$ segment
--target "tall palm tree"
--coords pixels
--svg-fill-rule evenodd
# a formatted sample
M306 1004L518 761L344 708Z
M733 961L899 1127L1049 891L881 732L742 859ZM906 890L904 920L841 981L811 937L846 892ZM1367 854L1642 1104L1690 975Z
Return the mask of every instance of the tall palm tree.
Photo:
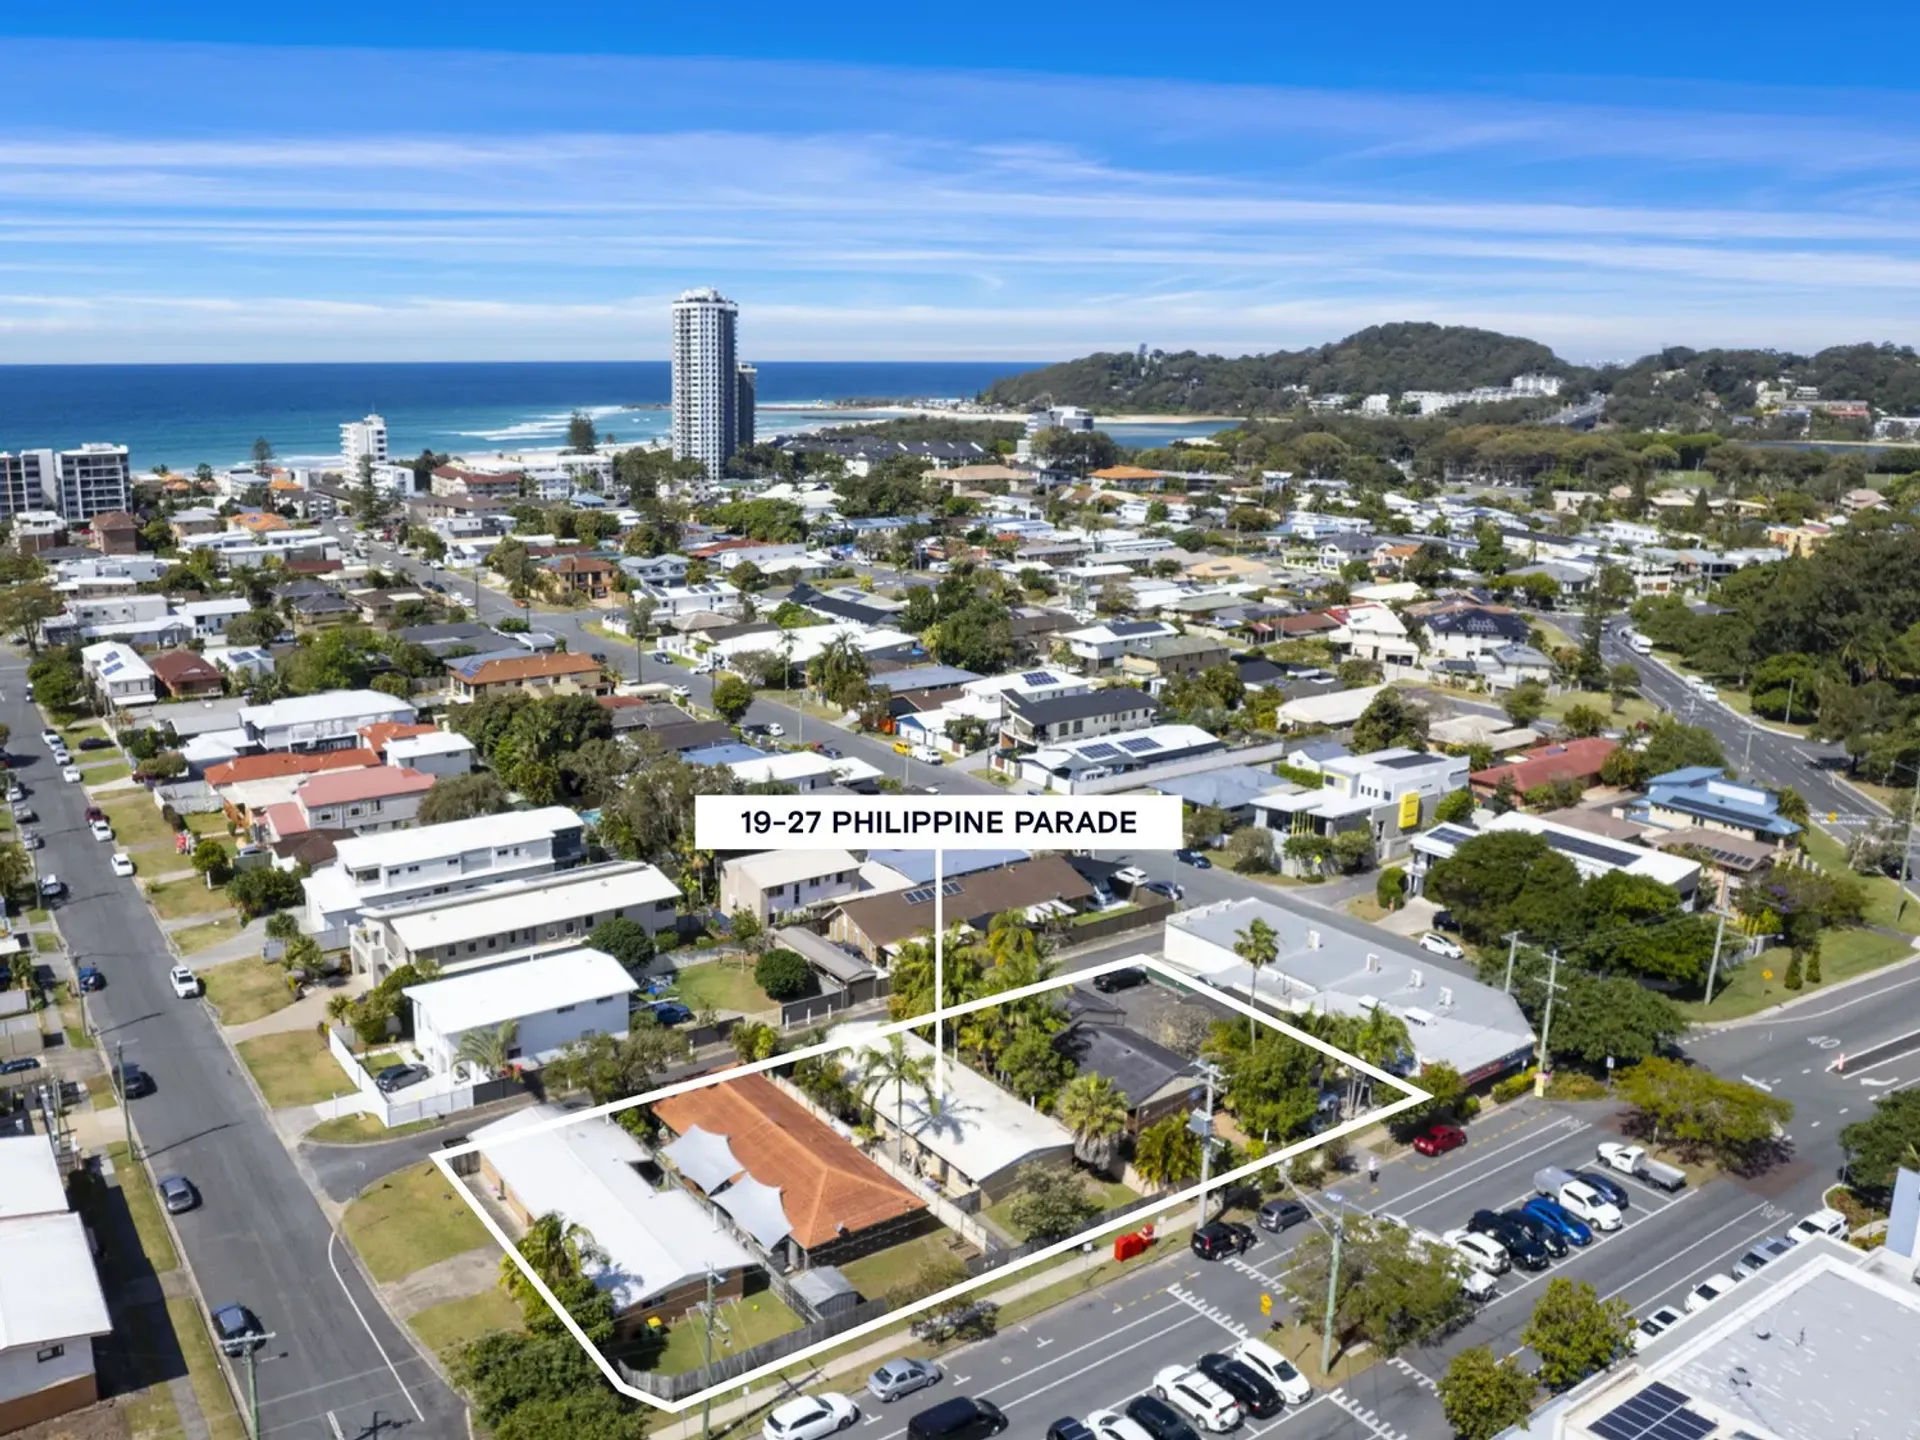
M606 1256L585 1228L564 1218L556 1212L549 1212L534 1219L515 1247L531 1268L552 1288L560 1288L558 1282L580 1275L587 1264L605 1262ZM516 1301L527 1295L538 1297L510 1256L503 1256L500 1262L502 1286Z
M1237 932L1234 953L1249 964L1253 971L1250 994L1257 1002L1259 977L1263 968L1278 959L1278 935L1264 919L1254 918L1246 928ZM1256 1021L1249 1015L1249 1044L1255 1043Z
M1177 1185L1197 1178L1201 1167L1200 1140L1187 1126L1185 1116L1175 1113L1142 1131L1135 1143L1134 1168L1142 1179L1155 1186Z
M506 1070L511 1052L517 1040L517 1021L509 1019L493 1029L472 1030L463 1034L456 1053L458 1059L484 1072L488 1078L497 1077Z
M890 1036L885 1049L869 1049L862 1059L860 1073L860 1094L872 1106L874 1096L889 1086L893 1086L896 1135L896 1164L903 1165L904 1137L904 1099L907 1088L912 1088L920 1095L929 1113L935 1109L936 1101L932 1088L934 1062L931 1057L917 1056L907 1050L903 1035Z
M1075 1077L1064 1089L1056 1105L1057 1117L1073 1132L1076 1156L1094 1170L1105 1172L1111 1165L1118 1140L1125 1133L1129 1116L1127 1096L1106 1075L1087 1073Z

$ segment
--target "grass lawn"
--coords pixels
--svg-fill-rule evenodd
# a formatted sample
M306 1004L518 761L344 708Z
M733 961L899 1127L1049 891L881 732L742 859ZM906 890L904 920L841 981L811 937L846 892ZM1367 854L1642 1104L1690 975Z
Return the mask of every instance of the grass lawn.
M27 915L28 921L33 924L46 924L50 917L49 911L44 908L37 907L28 910Z
M1348 911L1356 917L1371 923L1377 922L1390 913L1386 908L1380 905L1375 897L1362 895L1354 898L1348 902Z
M1101 1181L1093 1177L1083 1177L1102 1212L1124 1205L1140 1198L1137 1192L1116 1181ZM1015 1192L983 1211L983 1216L1018 1242L1025 1242L1028 1232L1012 1220L1011 1210L1019 1195Z
M144 1165L130 1161L125 1143L108 1145L106 1153L112 1160L124 1199L144 1252L156 1273L162 1273L174 1269L179 1262L156 1195Z
M84 1084L96 1111L116 1108L118 1104L117 1096L111 1076L103 1073L86 1077Z
M320 1102L355 1088L320 1037L310 1029L261 1036L241 1042L237 1049L273 1109Z
M127 779L132 773L130 765L123 760L113 760L105 763L93 764L82 759L77 762L82 770L83 782L86 786L95 787Z
M718 1306L713 1336L713 1354L716 1359L745 1350L800 1328L801 1320L775 1295L770 1290ZM670 1327L664 1348L651 1368L664 1373L682 1373L700 1368L704 1360L705 1325L691 1316Z
M1577 705L1586 705L1607 716L1609 728L1623 728L1639 722L1652 722L1661 712L1653 703L1637 696L1624 700L1619 711L1614 710L1610 695L1603 691L1585 691L1573 690L1548 697L1543 713L1548 717L1557 720L1563 718L1567 710Z
M349 1204L341 1220L344 1231L377 1281L394 1282L428 1265L491 1243L490 1236L446 1177L432 1163L423 1163L374 1183Z
M672 995L697 1011L708 1009L724 1012L756 1012L774 1008L776 1004L753 979L751 959L716 959L698 963L675 972Z
M57 952L62 949L61 941L57 935L46 932L34 932L33 936L34 946L36 953L46 953Z
M173 847L173 833L164 820L159 808L144 793L118 798L108 798L100 807L106 814L115 831L119 847L128 850L161 844Z
M1866 923L1920 935L1920 902L1909 901L1902 910L1902 894L1898 882L1890 877L1852 875L1867 891ZM1816 827L1809 827L1803 837L1807 854L1828 873L1838 875L1851 874L1846 862L1844 845Z
M223 888L208 889L198 875L192 878L152 884L145 887L145 897L162 920L215 915L231 912L233 907Z
M66 1046L73 1049L90 1050L96 1048L94 1040L84 1033L78 997L62 996L50 1014L57 1013L60 1028L64 1033Z
M1074 915L1069 921L1069 928L1078 927L1140 909L1139 905L1132 903L1123 903L1098 911L1081 912Z
M97 718L73 722L67 725L56 725L56 728L65 740L68 748L72 752L77 753L78 740L104 736L105 732L102 724Z
M446 1361L464 1345L494 1331L517 1331L523 1328L520 1308L496 1287L476 1295L430 1307L408 1318L407 1323L425 1346Z
M361 1112L322 1121L306 1132L305 1139L319 1143L344 1144L380 1142L431 1129L447 1123L444 1118L435 1117L390 1128L372 1116Z
M1710 1005L1697 1001L1681 1003L1681 1011L1696 1024L1744 1017L1796 997L1783 983L1789 957L1786 948L1771 948L1733 971ZM1821 951L1822 985L1804 988L1797 994L1802 996L1839 981L1858 976L1911 957L1915 952L1902 940L1864 929L1827 932ZM1763 972L1771 972L1772 980L1763 978Z
M1742 716L1752 716L1750 695L1747 691L1717 685L1720 702ZM1779 719L1763 719L1762 723L1777 729L1789 731L1804 738L1810 733L1811 726L1799 723L1788 724Z
M183 955L192 955L238 935L244 927L236 914L205 923L173 931L171 937L175 945Z
M1322 1369L1323 1337L1319 1330L1296 1319L1289 1319L1273 1325L1265 1334L1259 1334L1256 1326L1256 1336L1290 1359L1303 1376L1321 1393L1332 1387L1350 1384L1356 1376L1382 1356L1376 1347L1364 1347L1358 1354L1336 1353L1331 1376Z
M229 838L228 823L223 812L190 813L182 817L189 831L201 838L210 837Z
M188 1367L192 1387L200 1408L207 1421L212 1440L243 1440L247 1432L236 1410L211 1341L206 1318L193 1300L183 1297L168 1297L166 1303L180 1349Z
M238 1025L277 1012L293 1002L286 983L284 969L256 957L210 967L201 977L208 1000L218 1009L222 1025ZM182 938L176 934L176 944Z
M965 1259L975 1253L972 1245L954 1242L959 1238L942 1229L870 1254L838 1267L864 1298L878 1298L895 1286L913 1278L929 1262Z

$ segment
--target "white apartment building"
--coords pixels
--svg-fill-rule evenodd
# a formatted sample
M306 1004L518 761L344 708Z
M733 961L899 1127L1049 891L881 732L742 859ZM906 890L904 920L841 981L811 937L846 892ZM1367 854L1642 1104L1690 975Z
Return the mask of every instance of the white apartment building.
M342 456L346 473L350 476L356 475L359 462L362 458L370 459L375 465L385 465L389 460L387 422L378 414L369 414L360 420L341 423L340 429Z
M219 567L224 570L236 565L260 565L272 557L288 558L341 559L339 540L318 529L300 528L266 532L259 535L238 531L182 537L177 543L181 551L209 550L214 552Z
M263 751L319 751L356 747L361 743L357 732L364 726L379 723L414 724L418 716L412 704L374 690L326 692L242 708L238 715L243 750L251 754Z
M57 473L46 499L69 522L81 522L103 512L128 509L131 503L131 477L128 448L111 444L91 443L56 453Z
M721 909L730 915L744 908L764 923L846 895L859 893L871 888L862 877L860 862L844 849L770 851L726 860L721 869Z
M40 509L49 503L50 478L56 469L52 450L40 449L0 454L0 517L10 517Z
M672 398L672 447L675 458L700 460L712 478L721 476L727 457L752 441L752 406L756 372L739 364L737 349L738 306L711 288L687 290L673 303L671 311Z
M174 614L191 625L195 636L204 639L224 636L227 624L233 619L250 611L251 603L245 596L184 602L175 607Z
M374 907L459 893L572 868L584 855L584 824L573 810L556 806L353 838L337 843L335 862L303 880L306 902L305 929L327 949L344 948L349 942L349 928Z
M738 616L743 608L740 593L732 587L708 581L693 585L662 585L642 583L637 592L654 602L653 624L657 627L687 615L705 613Z
M681 890L655 866L637 862L614 862L491 885L457 895L383 905L369 909L351 929L350 946L354 970L379 978L400 965L428 959L448 974L495 965L582 943L598 924L612 918L631 919L653 935L675 927Z

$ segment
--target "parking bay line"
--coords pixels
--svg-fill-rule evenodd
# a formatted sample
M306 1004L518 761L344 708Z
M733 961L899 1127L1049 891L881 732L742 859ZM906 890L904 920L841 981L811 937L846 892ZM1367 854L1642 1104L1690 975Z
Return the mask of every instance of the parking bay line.
M1729 1220L1690 1244L1604 1294L1601 1298L1610 1299L1637 1284L1648 1276L1657 1273L1708 1242L1724 1231L1739 1223L1758 1211L1769 1207L1770 1202L1763 1201ZM1762 1229L1771 1229L1774 1222L1770 1219L1768 1225Z
M1387 1213L1410 1215L1425 1209L1512 1166L1508 1163L1468 1176L1452 1187L1413 1206L1404 1205L1403 1201L1442 1181L1460 1175L1459 1169L1425 1185L1385 1199L1373 1209ZM1553 1129L1566 1128L1569 1134L1577 1134L1591 1127L1588 1123L1564 1117L1550 1126L1475 1158L1491 1158L1512 1149L1535 1142Z

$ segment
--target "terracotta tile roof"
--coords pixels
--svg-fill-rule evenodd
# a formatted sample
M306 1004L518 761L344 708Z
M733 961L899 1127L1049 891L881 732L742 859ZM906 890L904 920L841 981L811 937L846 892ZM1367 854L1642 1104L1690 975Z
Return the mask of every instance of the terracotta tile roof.
M220 680L221 672L212 664L200 656L188 651L174 650L151 656L147 663L155 676L171 688L183 684Z
M282 530L290 528L289 522L278 515L265 512L248 512L230 517L230 525L239 527L257 535L272 531Z
M587 574L603 574L615 572L619 568L611 562L597 557L575 554L561 556L554 567L557 573L564 574L582 573Z
M1164 472L1135 466L1122 464L1108 467L1091 472L1090 478L1105 481L1147 480L1164 478Z
M471 685L511 683L533 678L598 673L601 666L589 656L575 653L551 652L496 658L477 656L448 662L448 667Z
M435 777L409 768L382 765L320 773L302 783L297 793L298 802L309 811L320 806L421 793L433 788Z
M314 753L277 752L243 757L209 768L204 777L208 784L215 787L267 779L376 765L379 761L371 750L362 747Z
M733 1154L760 1184L779 1189L787 1220L797 1241L807 1249L827 1243L844 1233L856 1233L924 1209L925 1202L894 1181L855 1148L763 1075L751 1075L656 1102L653 1112L677 1135L696 1127L726 1138Z
M395 722L379 722L360 727L357 733L363 744L377 755L383 755L387 746L391 741L435 732L439 728L431 724L406 724Z
M138 523L132 515L122 510L96 513L88 522L89 526L93 531L138 529Z
M1498 786L1504 776L1511 774L1515 787L1521 792L1565 777L1592 783L1607 758L1617 747L1615 742L1597 736L1570 740L1560 744L1536 747L1523 753L1508 763L1475 772L1469 777L1471 784L1491 789Z

